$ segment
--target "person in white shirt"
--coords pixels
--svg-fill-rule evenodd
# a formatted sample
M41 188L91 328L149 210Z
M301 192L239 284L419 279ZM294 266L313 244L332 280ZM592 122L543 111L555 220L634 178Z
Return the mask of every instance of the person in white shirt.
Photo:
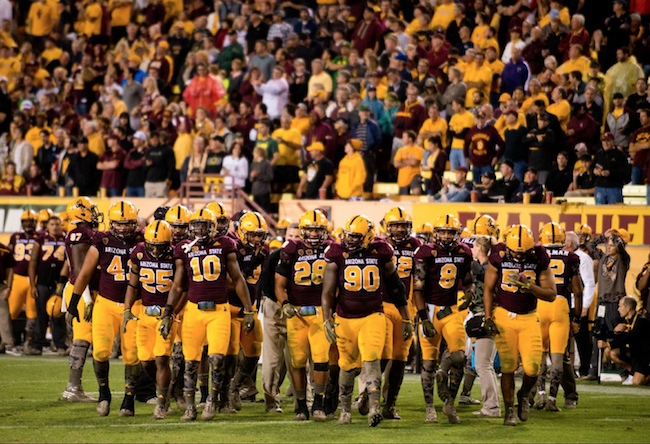
M32 145L24 139L24 135L20 127L12 122L11 127L11 133L13 144L11 149L12 155L12 159L16 165L16 174L23 176L23 177L29 173L29 169L34 157L34 149Z
M221 174L225 176L224 182L227 190L231 190L233 185L240 187L245 187L246 179L248 178L249 166L247 159L242 154L242 145L239 143L235 143L232 148L231 154L225 157L222 164Z
M280 66L274 66L272 73L272 78L265 83L259 78L253 85L256 92L262 96L263 103L267 106L267 111L268 115L272 120L281 117L288 101L289 85L287 81L284 77L284 69Z
M566 247L569 251L573 251L580 259L580 276L584 285L582 311L580 321L580 330L575 336L576 343L580 358L580 373L583 377L588 374L592 350L591 337L589 329L589 309L595 297L596 285L594 273L594 261L588 254L580 249L578 237L574 232L566 232Z

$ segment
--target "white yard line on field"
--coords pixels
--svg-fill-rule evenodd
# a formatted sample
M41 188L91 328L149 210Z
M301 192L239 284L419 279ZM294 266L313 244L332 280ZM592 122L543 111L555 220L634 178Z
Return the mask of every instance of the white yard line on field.
M142 427L153 427L157 428L161 426L198 426L202 425L241 426L265 425L280 424L301 424L292 420L287 420L283 421L242 421L238 422L228 421L218 421L204 422L200 421L194 422L182 422L162 423L158 422L133 424L111 424L101 425L97 424L91 425L43 425L42 428L78 429L83 428L87 429L102 428L119 428ZM0 426L0 430L17 429L31 429L40 428L39 426L27 425L17 425L13 426ZM312 421L306 421L302 424L311 422Z

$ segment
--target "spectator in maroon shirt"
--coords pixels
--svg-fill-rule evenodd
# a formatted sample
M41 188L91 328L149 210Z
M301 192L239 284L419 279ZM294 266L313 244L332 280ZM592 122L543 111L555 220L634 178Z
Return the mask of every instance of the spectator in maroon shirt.
M476 125L470 129L465 137L464 153L466 160L468 166L472 165L473 171L473 180L475 184L481 183L481 176L486 172L494 171L494 167L504 150L505 143L494 126L486 124L486 115L482 112L478 112L476 118ZM517 111L510 111L515 113Z
M353 34L352 41L353 48L357 50L359 54L364 54L366 49L371 49L377 54L379 47L379 42L383 33L381 24L376 18L373 8L369 7L364 9L363 20L358 23Z
M570 24L571 32L564 37L558 46L558 51L563 54L562 61L565 62L569 59L569 48L574 45L581 45L582 51L582 55L589 56L589 51L591 39L589 33L585 28L585 17L580 14L574 14Z
M240 103L239 110L240 115L235 126L234 125L233 131L242 134L244 141L244 145L247 146L250 144L249 133L254 128L255 124L255 119L251 111L252 109L250 102L244 101Z
M391 160L398 149L403 146L402 137L403 132L409 130L414 131L417 135L427 116L427 112L423 105L419 102L418 97L419 91L417 87L412 84L407 87L406 101L400 105L394 120L394 125L393 142Z
M448 51L444 43L444 37L441 33L437 33L433 35L431 42L431 49L427 55L429 62L429 71L433 73L440 68L440 66L448 60Z
M585 143L591 152L593 150L594 144L600 134L600 126L586 111L584 102L579 104L574 104L574 114L568 122L566 134L567 134L567 149L575 147L579 143Z
M105 189L107 197L121 197L124 185L124 174L123 165L126 157L126 153L120 146L120 141L117 135L111 134L107 140L108 148L100 158L97 164L97 169L103 171L100 188Z

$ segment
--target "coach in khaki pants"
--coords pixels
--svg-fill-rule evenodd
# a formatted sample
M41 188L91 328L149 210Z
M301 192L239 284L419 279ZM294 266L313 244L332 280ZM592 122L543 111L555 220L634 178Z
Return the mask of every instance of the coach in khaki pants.
M279 247L270 253L260 281L262 297L262 310L264 318L263 327L264 340L262 344L262 384L267 412L282 412L280 405L280 387L285 376L288 375L292 383L291 361L287 343L287 336L286 321L275 297L275 269L279 259L280 250ZM298 237L298 224L293 223L287 228L286 239L292 239ZM294 396L294 408L296 405L296 401ZM275 240L271 245L276 244Z

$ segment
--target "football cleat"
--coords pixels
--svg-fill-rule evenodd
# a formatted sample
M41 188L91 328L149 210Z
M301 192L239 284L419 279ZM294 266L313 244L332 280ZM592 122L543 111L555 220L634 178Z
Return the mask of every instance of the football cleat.
M438 393L439 398L444 402L446 402L452 396L449 394L448 379L447 373L443 369L439 369L436 374L436 382Z
M167 410L164 405L157 404L155 408L153 414L152 419L157 420L166 419L167 411Z
M342 410L339 418L337 423L340 425L347 425L351 424L351 412L346 411Z
M134 397L132 396L125 396L122 403L118 416L123 417L130 417L134 416Z
M442 409L443 413L447 416L451 424L459 424L460 420L455 407L454 403L454 399L450 397L444 404Z
M359 414L363 416L368 415L369 411L369 399L367 391L364 391L360 396L358 401L357 403Z
M516 416L513 408L509 408L508 410L507 408L506 414L504 420L504 425L509 426L516 426L517 424L517 416Z
M182 417L181 418L182 421L195 421L197 417L197 412L196 407L192 404L188 404L188 405Z
M435 407L431 406L432 407L427 407L426 410L425 423L437 423L437 411L436 413Z
M565 399L564 408L567 409L575 409L577 408L578 400L576 399Z
M548 399L546 393L540 393L538 396L537 400L534 405L535 409L540 410L544 409L546 405Z
M97 399L87 395L83 389L71 387L68 387L63 393L63 399L69 402L84 403L96 403Z
M304 412L297 412L295 415L293 420L296 421L306 421L310 418L309 417L308 413Z
M99 416L104 417L109 415L110 411L110 401L106 400L105 400L98 402L97 408L97 412Z
M187 408L187 402L182 394L181 395L176 397L175 399L177 406L180 409L178 410L185 411Z
M229 388L228 393L229 403L232 408L237 411L240 411L242 407L242 403L239 391L234 385L235 384L231 384Z
M383 418L382 414L381 414L378 406L374 406L371 410L368 415L368 423L369 427L375 427L377 426L382 422Z
M518 416L520 420L524 422L528 420L530 411L530 405L526 396L526 400L522 396L521 390L517 391L518 409Z
M217 404L215 399L211 397L207 400L206 404L205 408L204 408L201 416L201 420L205 421L209 421L213 419L216 414L217 410Z
M324 422L327 420L327 416L323 410L314 410L312 413L312 419L316 422Z
M558 412L562 410L557 406L556 401L555 399L552 400L550 399L549 398L545 405L545 411Z
M474 399L470 396L466 395L460 395L459 400L459 404L462 405L479 405L482 403L478 400Z
M382 413L383 418L389 420L400 420L402 419L397 412L394 406L392 407L384 406Z

